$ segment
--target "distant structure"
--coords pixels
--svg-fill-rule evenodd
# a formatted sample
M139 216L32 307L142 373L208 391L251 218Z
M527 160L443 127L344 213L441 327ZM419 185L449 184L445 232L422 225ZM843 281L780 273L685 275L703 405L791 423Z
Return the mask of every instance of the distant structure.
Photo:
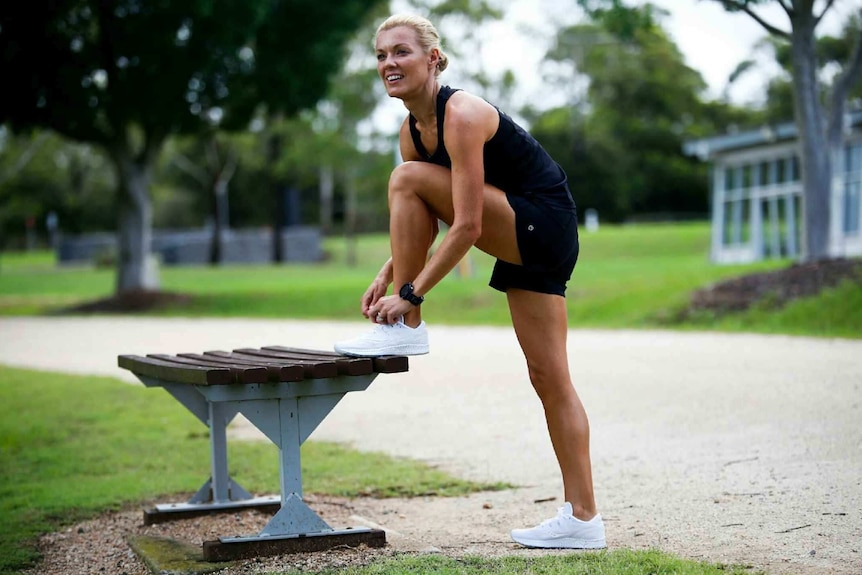
M684 153L709 162L711 178L711 260L722 264L754 262L768 258L798 258L802 257L803 194L798 153L797 128L792 122L760 129L685 142ZM862 109L846 114L844 147L833 163L830 257L862 256L862 201Z
M199 229L173 230L157 229L153 230L152 251L163 266L208 265L212 232L208 227ZM272 248L273 236L270 229L229 229L222 232L222 264L266 264L272 261ZM56 249L58 262L62 264L92 263L104 259L116 258L117 244L116 233L101 233L90 233L77 236L62 236ZM313 263L323 260L322 235L319 228L311 226L288 226L281 231L282 252L285 263Z

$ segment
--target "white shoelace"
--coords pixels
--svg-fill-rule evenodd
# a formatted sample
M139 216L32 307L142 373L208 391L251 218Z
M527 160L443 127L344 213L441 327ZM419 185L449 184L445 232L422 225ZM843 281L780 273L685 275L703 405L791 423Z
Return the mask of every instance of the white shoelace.
M567 512L565 507L560 507L558 510L557 515L542 522L541 526L551 527L557 529L570 525L574 517Z

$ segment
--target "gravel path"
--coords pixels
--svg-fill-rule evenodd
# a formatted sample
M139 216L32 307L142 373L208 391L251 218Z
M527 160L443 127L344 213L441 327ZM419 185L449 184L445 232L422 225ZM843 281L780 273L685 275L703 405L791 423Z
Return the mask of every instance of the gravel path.
M574 380L590 415L596 492L611 548L657 548L694 559L753 565L772 574L862 574L862 341L676 332L571 330L569 347ZM477 494L468 498L341 502L330 516L332 525L373 524L389 529L387 551L440 551L451 554L534 553L513 548L506 535L511 527L532 524L553 514L560 503L560 481L538 402L528 382L524 365L511 328L430 326L432 354L412 359L410 373L381 376L364 393L348 394L312 438L348 442L357 448L421 459L471 479L508 481L524 487L503 493ZM118 353L173 353L279 344L330 349L332 341L353 335L363 323L129 318L0 318L0 364L80 373L109 374L131 381L135 378L115 366ZM48 537L43 543L49 558L39 573L87 573L49 565L50 556L67 557L84 547L75 538L99 539L98 521L87 527ZM129 531L141 531L139 513L106 517L101 524L121 523ZM232 436L251 439L261 437L246 421L233 425ZM354 556L347 551L328 555L337 564ZM121 542L112 552L127 554Z

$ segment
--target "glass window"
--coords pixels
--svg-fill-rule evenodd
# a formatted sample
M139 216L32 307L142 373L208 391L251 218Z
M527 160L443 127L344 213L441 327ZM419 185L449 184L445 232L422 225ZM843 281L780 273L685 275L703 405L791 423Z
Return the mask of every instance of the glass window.
M862 144L853 144L855 145L850 145L845 148L845 161L844 163L846 172L851 173L856 172L858 178L858 173L862 171Z
M752 187L753 183L753 170L752 165L746 164L741 168L742 174L742 188L748 188Z
M845 183L844 206L844 233L856 235L860 232L860 223L859 219L860 207L860 193L862 193L862 183L856 181Z
M800 181L800 164L798 156L792 156L790 163L790 177L788 181L795 182Z
M764 187L770 184L770 169L774 162L768 162L764 161L759 164L758 180L758 184L760 187Z
M862 195L862 143L848 145L845 149L844 200L843 204L844 214L844 233L858 235L860 231L860 195Z
M735 167L726 167L725 170L725 191L729 191L737 189L740 187L739 183L737 180L738 169Z
M787 170L787 158L780 158L775 161L776 167L776 183L784 183L788 181L787 179L788 175Z
M724 204L722 228L722 245L729 245L733 244L733 206L735 202L725 202Z

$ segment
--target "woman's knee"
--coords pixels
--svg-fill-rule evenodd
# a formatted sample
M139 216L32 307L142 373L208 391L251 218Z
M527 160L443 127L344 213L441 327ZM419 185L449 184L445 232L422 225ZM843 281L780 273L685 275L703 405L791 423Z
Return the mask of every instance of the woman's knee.
M421 201L432 215L451 225L453 218L453 209L451 193L451 171L443 167L430 163L418 161L409 161L401 164L394 169L390 177L388 195L390 211L395 204L406 205L411 203L415 200Z
M528 362L528 372L531 383L533 387L542 402L551 404L570 401L575 391L568 373L562 371L558 368L545 365L536 365Z
M388 187L390 198L395 194L406 192L416 193L423 183L427 182L433 165L428 163L416 161L407 161L397 166L391 173Z

